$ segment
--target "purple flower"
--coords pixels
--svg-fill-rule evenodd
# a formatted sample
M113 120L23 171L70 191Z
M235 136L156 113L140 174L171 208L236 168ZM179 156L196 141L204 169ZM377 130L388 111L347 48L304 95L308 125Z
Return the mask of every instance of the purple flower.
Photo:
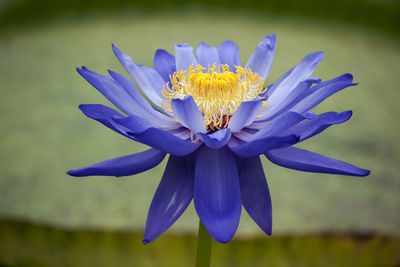
M182 214L193 198L198 216L214 239L222 243L230 241L238 227L242 205L253 219L266 234L270 235L272 227L271 198L259 156L263 154L272 162L281 166L302 171L358 176L367 176L370 172L344 162L292 146L323 131L332 125L343 123L351 117L351 111L325 113L317 115L310 110L331 95L347 87L356 85L351 74L345 74L327 81L310 77L323 57L323 52L310 53L274 83L266 87L263 86L272 65L275 50L276 36L272 34L262 39L245 66L241 68L239 51L235 42L225 41L218 48L199 43L195 56L193 48L187 44L175 45L175 57L162 49L156 51L153 69L138 64L113 45L113 52L147 98L144 98L129 79L118 73L109 70L110 77L97 74L84 67L76 70L122 112L97 104L80 105L80 109L87 116L98 121L123 136L151 147L146 151L109 160L87 167L67 172L73 176L126 176L143 172L156 166L170 153L168 163L149 210L143 243L151 242L169 228Z

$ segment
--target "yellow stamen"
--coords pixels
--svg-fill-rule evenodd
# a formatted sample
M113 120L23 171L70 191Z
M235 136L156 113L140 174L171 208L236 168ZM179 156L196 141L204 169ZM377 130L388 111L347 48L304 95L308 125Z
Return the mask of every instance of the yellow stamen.
M163 107L170 108L172 99L182 99L188 95L192 96L204 118L204 123L209 131L214 131L222 128L226 128L231 117L243 101L250 101L256 98L262 98L260 95L264 93L266 89L263 89L264 79L259 77L257 73L253 73L250 69L246 69L236 66L236 73L230 71L228 65L222 65L218 66L218 73L216 70L216 63L207 69L198 64L195 68L192 64L187 71L178 70L170 76L170 81L164 87L162 91L164 98ZM263 101L263 109L267 106L266 101ZM166 111L171 113L171 110Z

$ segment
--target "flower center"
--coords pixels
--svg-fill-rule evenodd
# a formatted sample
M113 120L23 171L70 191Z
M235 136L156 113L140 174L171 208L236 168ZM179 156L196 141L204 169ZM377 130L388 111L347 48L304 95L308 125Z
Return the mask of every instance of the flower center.
M263 98L260 95L264 93L266 89L263 89L264 79L259 77L258 74L252 72L251 70L236 66L236 72L231 72L228 65L220 65L217 72L215 64L207 69L198 64L196 67L190 66L188 71L178 70L170 77L170 81L163 88L162 93L164 97L162 105L168 109L167 112L174 113L171 109L171 99L182 99L186 96L192 96L204 118L204 122L208 131L215 131L227 127L230 118L239 107L243 101L250 101L256 98Z

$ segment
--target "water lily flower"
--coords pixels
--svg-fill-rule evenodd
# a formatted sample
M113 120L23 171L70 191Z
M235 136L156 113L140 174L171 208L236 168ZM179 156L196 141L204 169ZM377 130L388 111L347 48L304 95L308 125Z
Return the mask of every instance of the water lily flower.
M251 217L266 234L271 235L272 222L271 197L259 156L264 155L275 164L300 171L358 176L367 176L369 171L329 157L295 147L299 143L323 131L329 127L346 121L353 115L351 111L316 114L310 111L326 98L345 88L356 85L351 74L345 74L324 82L311 76L323 56L324 52L316 52L308 55L276 81L268 86L264 86L273 61L277 37L272 33L261 40L244 67L242 67L238 46L232 41L225 41L218 47L212 47L204 43L198 45L196 51L187 43L175 45L175 56L162 49L156 50L152 69L136 63L127 55L122 53L116 46L112 46L115 55L143 93L144 97L130 79L109 69L109 76L100 75L84 67L76 70L122 112L100 104L80 104L81 111L88 117L98 121L114 131L134 141L147 145L152 148L145 151L104 161L87 167L67 172L73 176L128 176L143 172L156 166L169 154L167 165L149 209L143 243L152 242L170 227L181 215L193 199L196 211L201 221L215 240L225 243L231 240L238 228L242 205Z

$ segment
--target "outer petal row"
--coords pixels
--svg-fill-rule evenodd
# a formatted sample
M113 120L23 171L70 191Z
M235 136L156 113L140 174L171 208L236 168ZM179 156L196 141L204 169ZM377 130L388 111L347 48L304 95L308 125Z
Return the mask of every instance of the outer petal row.
M272 221L271 200L261 163L258 157L246 159L237 158L238 164L230 151L225 148L217 150L208 149L204 145L196 155L185 157L170 157L162 179L154 197L148 215L144 240L145 245L154 240L171 226L181 215L187 207L193 196L197 213L211 235L219 242L226 243L233 237L237 229L241 212L241 202L255 222L268 234L271 234Z

